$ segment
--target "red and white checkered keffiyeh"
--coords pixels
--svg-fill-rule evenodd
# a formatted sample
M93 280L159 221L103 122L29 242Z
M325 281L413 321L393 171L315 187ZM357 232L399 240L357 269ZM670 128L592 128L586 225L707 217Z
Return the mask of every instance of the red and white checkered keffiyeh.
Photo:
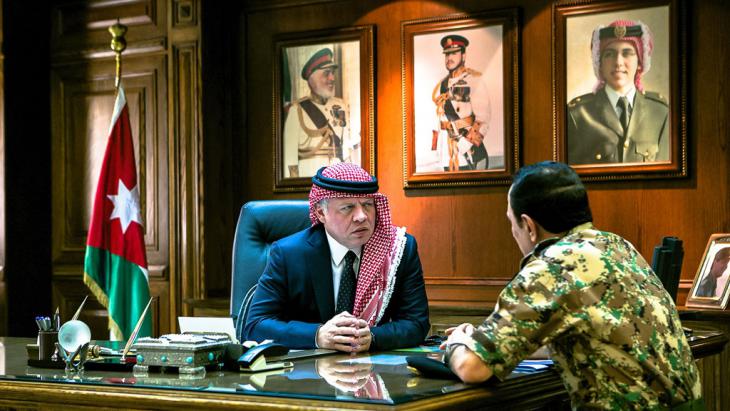
M309 197L310 209L310 218L313 225L321 224L315 213L316 205L320 200L332 198L371 198L375 199L376 215L376 222L374 232L363 248L358 277L353 310L353 315L367 321L370 326L374 326L381 315L378 314L386 309L383 303L386 289L389 267L395 243L396 229L391 222L391 216L387 197L380 193L360 194L330 190L313 184ZM356 165L348 163L339 163L328 167L322 171L322 176L338 180L368 182L372 181L371 176L363 169Z
M602 54L607 46L616 41L623 41L630 42L636 50L639 65L638 65L634 80L635 87L640 91L645 91L641 80L643 75L649 72L651 65L651 60L654 46L653 41L653 35L649 27L641 21L635 21L619 19L612 22L607 26L600 25L594 29L591 41L591 50L594 73L598 80L594 88L595 93L606 85L601 73L601 60ZM632 36L612 37L601 39L601 31L607 27L630 27L633 26L641 26L641 36Z

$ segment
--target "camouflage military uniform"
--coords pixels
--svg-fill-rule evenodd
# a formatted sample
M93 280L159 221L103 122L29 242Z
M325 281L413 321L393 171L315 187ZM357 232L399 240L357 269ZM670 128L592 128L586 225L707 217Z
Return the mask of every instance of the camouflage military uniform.
M615 234L596 230L590 222L572 229L568 235L558 240L547 240L539 245L522 261L522 269L501 293L495 311L475 331L467 346L487 364L498 378L504 379L518 363L542 345L547 345L571 397L573 407L583 409L661 409L701 397L701 387L697 370L674 303L646 262L630 243Z

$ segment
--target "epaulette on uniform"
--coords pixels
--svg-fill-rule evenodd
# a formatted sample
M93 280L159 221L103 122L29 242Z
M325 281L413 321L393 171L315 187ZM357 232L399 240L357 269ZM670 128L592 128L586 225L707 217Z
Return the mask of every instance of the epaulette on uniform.
M308 96L304 96L296 100L293 104L299 104L303 101L311 99L310 98L310 96L306 95Z
M478 77L482 75L482 73L476 70L470 68L466 68L466 72L470 75L476 77Z
M574 107L578 105L585 104L591 101L595 98L596 95L592 93L589 93L576 97L569 102L568 105L570 108Z
M659 103L663 104L663 105L668 107L668 102L665 96L661 94L656 92L647 91L642 93L646 98Z

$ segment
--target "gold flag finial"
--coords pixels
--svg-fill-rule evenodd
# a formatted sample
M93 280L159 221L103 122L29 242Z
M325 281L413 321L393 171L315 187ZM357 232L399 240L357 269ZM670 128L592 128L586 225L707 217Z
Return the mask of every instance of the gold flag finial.
M121 68L122 64L121 59L121 53L125 50L127 45L124 37L127 31L127 26L121 24L118 19L116 24L109 27L108 30L112 36L111 45L111 49L116 53L116 70L115 87L118 88L121 81Z

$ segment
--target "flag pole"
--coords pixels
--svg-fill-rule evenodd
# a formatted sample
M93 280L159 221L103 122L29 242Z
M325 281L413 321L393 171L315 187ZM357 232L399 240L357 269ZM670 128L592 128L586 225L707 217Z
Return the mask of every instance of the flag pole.
M115 88L118 89L120 85L122 74L121 75L122 67L121 53L125 50L127 45L124 37L127 31L127 26L121 24L118 18L116 25L109 26L108 30L112 36L111 45L111 49L116 53L116 67Z

